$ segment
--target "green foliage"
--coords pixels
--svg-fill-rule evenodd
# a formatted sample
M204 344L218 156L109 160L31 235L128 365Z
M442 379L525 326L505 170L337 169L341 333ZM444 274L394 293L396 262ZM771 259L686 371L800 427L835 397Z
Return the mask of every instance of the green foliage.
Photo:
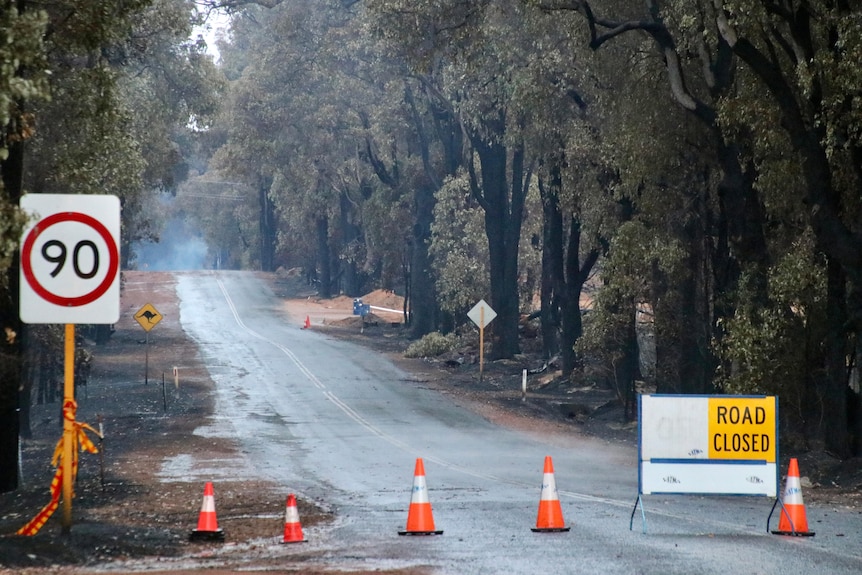
M0 10L0 163L8 158L9 144L26 140L32 137L35 128L33 114L26 110L34 103L49 98L48 72L43 39L48 21L46 11L19 12L16 6L7 2ZM28 217L3 195L0 201L0 279L0 290L8 290L8 270L18 249L18 243ZM0 180L0 191L3 191L3 184Z
M819 342L823 336L826 298L825 272L823 264L816 255L813 236L806 232L794 245L770 270L769 279L771 299L767 307L751 308L739 308L735 316L726 321L723 326L725 333L718 347L718 354L724 366L732 366L730 370L721 369L717 375L717 384L728 393L753 394L763 393L780 395L793 409L798 409L805 396L805 391L810 375L810 362L819 352ZM739 283L744 291L747 282Z
M486 297L489 291L488 248L484 230L484 214L473 199L465 175L447 180L436 195L437 200L432 227L432 238L429 251L437 277L437 287L441 308L460 318L480 299Z
M435 357L454 349L459 345L459 339L454 333L442 334L439 332L433 332L424 336L418 341L410 345L404 353L404 356L410 358Z
M407 246L410 242L409 233L411 225L410 207L407 196L395 193L384 187L379 187L363 205L362 220L365 233L367 248L363 265L368 270L379 270L379 284L388 289L402 285Z
M818 0L810 3L811 59L795 53L804 47L784 15L755 0L709 1L670 0L656 5L652 13L633 3L609 2L594 5L599 17L666 26L680 62L679 70L668 70L668 56L648 34L622 34L595 52L587 47L583 12L541 12L534 2L488 2L373 0L352 5L349 11L318 0L301 0L267 11L255 6L237 18L233 48L222 51L233 83L222 125L229 139L213 162L248 183L273 182L269 192L283 221L280 235L284 250L313 253L310 222L321 213L330 217L332 241L340 240L342 220L362 231L337 253L386 279L396 275L409 239L413 190L427 189L442 164L443 110L471 134L506 146L524 143L527 163L540 171L539 160L560 159L563 181L560 203L564 218L576 213L583 226L584 250L595 237L610 239L610 253L600 264L602 285L580 346L611 373L627 340L637 306L659 313L662 359L678 370L684 363L671 360L674 344L694 329L698 352L708 357L711 336L722 367L718 381L729 390L795 389L819 367L823 288L822 245L809 239L806 171L776 101L769 97L762 78L738 55L729 55L728 29L762 50L777 73L781 73L826 152L844 224L858 234L862 217L858 147L862 141L862 23L858 9ZM457 318L490 290L483 214L472 196L463 167L439 189L430 245L440 307ZM539 267L542 211L534 196L529 198L520 241L522 305L528 303ZM765 219L744 227L729 204L762 207ZM677 104L682 98L668 89L669 72L677 73L688 100L700 103L696 113ZM766 303L755 287L763 276L750 273L761 262L771 262ZM739 230L767 240L745 254ZM407 85L417 100L424 124L416 123L405 95ZM393 178L385 184L370 166L372 159ZM774 357L786 358L787 369L769 371ZM420 136L431 141L426 158ZM714 367L711 355L700 366Z
M140 190L143 184L142 175L145 161L141 154L140 143L128 129L132 117L115 89L119 73L106 67L60 70L54 76L56 82L52 102L37 109L41 127L31 145L31 163L26 185L32 189L47 193L70 193L83 194L106 193L124 196ZM62 136L74 134L74 138Z
M13 118L9 110L15 106L15 100L33 100L42 98L47 95L47 76L45 68L46 62L44 50L43 39L48 22L48 14L42 10L30 10L22 13L13 3L6 2L0 12L0 80L0 91L2 106L0 106L0 121L5 126ZM22 74L23 70L27 70L27 74Z
M4 198L0 202L0 290L8 290L8 276L6 272L11 265L14 257L18 250L21 235L29 217L14 205Z
M124 259L130 257L128 247L134 240L158 240L160 225L149 196L160 191L173 190L186 175L186 156L190 154L195 129L205 128L217 105L221 81L210 57L203 54L201 46L189 40L194 6L185 0L144 0L122 3L67 0L50 5L47 14L51 22L51 33L46 37L45 56L50 72L52 100L29 106L37 120L35 134L28 147L24 186L29 192L50 193L114 194L120 197L123 207L122 242Z
M10 139L16 140L25 139L33 135L32 115L25 114L21 106L27 103L47 98L49 94L48 80L49 76L43 43L43 38L48 22L47 12L41 11L29 11L21 13L13 4L6 2L0 12L0 128L4 133L0 141L0 160L5 160L8 155L8 144Z
M672 277L681 272L680 262L685 252L679 244L638 220L634 220L621 225L611 242L607 256L603 259L599 275L603 283L595 294L592 308L585 317L583 336L575 343L578 353L590 359L590 363L608 380L613 380L616 367L623 358L623 350L631 325L635 320L637 306L651 301L652 277L655 269L662 270Z

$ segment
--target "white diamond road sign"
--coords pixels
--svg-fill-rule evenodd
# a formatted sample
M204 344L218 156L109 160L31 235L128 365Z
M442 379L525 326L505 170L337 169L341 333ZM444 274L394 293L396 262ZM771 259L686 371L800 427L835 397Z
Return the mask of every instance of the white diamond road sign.
M19 311L22 322L40 324L110 324L118 321L120 312L119 267L120 203L116 196L103 195L49 194L27 194L21 198L20 207L33 218L21 237L20 307Z
M468 312L468 316L478 327L482 329L488 325L497 315L495 311L482 299Z

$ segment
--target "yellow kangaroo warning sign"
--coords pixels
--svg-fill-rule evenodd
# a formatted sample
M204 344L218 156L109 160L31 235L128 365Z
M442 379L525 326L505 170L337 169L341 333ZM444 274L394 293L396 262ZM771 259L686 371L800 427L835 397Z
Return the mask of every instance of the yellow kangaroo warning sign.
M144 330L148 332L157 324L162 320L163 316L156 310L152 304L146 304L136 312L134 316L135 320L139 323Z

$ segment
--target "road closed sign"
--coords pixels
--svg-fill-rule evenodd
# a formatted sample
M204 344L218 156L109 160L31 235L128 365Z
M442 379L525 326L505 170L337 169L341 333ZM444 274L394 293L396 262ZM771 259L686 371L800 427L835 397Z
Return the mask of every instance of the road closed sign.
M709 397L708 405L709 437L709 459L715 459L776 461L776 448L775 433L776 427L774 398L768 397L719 397Z
M120 206L118 197L109 195L29 194L21 197L20 206L32 219L22 234L20 252L20 318L25 323L78 324L82 323L107 324L118 322L120 309L119 270Z
M758 495L775 496L778 488L778 402L775 396L740 396L720 395L706 396L646 394L639 396L639 482L640 493Z

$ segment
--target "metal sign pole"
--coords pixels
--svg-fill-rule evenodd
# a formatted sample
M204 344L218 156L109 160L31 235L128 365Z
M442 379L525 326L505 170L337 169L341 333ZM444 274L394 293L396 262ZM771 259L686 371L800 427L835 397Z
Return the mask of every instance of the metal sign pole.
M149 335L148 337L149 332L147 330L146 334L145 353L145 385L149 384L148 383L148 368L149 346Z
M68 412L75 413L71 408L74 404L74 366L75 344L75 324L65 324L65 344L63 422L62 488L63 506L62 533L66 534L70 532L72 521L73 454L74 429L73 414L70 418Z
M485 324L484 317L484 307L481 307L479 311L480 311L480 344L479 348L480 358L480 384L483 380L484 351L484 328Z

